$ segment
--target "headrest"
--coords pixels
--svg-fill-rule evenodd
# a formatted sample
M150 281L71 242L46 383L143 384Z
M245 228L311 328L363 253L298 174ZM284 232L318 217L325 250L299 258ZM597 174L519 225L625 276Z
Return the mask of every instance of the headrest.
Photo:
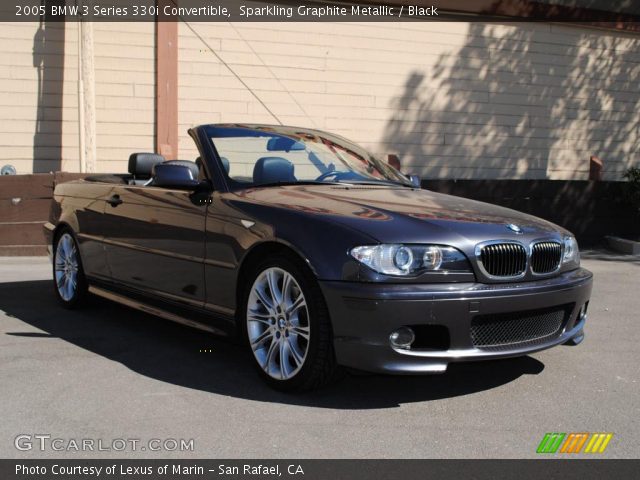
M151 175L153 166L157 164L165 161L165 158L161 155L153 153L134 153L129 156L128 172L138 178L141 177L150 177Z
M255 184L259 184L296 181L294 174L294 165L289 161L280 157L262 157L256 162L253 173L253 180Z
M188 167L191 171L194 179L198 179L199 172L199 168L197 164L195 162L187 160L169 160L171 161L166 161L165 164L172 165L177 165L184 166Z

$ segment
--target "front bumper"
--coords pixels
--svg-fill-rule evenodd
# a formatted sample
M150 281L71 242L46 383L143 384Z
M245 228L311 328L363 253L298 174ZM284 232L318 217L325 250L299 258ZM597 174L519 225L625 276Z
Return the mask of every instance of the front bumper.
M573 339L580 341L586 317L579 318L580 309L589 301L592 287L592 273L585 269L580 268L553 278L531 282L500 284L459 283L439 284L379 284L323 281L321 285L332 319L335 351L338 363L351 368L380 373L435 373L445 371L450 362L479 360L514 357L546 349ZM558 333L540 341L515 343L495 348L479 348L474 346L471 334L472 321L476 316L514 312L524 312L569 305L568 313ZM436 325L448 328L449 339L447 349L422 348L405 350L392 347L389 342L389 333L405 325Z

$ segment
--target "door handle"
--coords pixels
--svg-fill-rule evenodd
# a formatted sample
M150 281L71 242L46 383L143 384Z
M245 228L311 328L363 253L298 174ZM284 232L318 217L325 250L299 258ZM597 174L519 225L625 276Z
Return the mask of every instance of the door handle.
M115 207L123 203L123 201L120 197L119 195L115 194L107 200L106 201L113 207Z

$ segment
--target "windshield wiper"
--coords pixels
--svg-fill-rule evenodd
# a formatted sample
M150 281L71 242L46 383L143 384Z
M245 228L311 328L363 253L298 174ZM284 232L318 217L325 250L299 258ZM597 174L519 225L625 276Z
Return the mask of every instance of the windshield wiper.
M343 182L329 181L305 181L301 180L299 181L283 181L264 183L254 184L250 185L250 188L257 188L277 186L289 186L302 185L300 186L309 185L333 185L344 184Z
M413 186L404 183L389 181L377 181L350 181L349 183L353 185L371 185L384 186L403 187L414 188Z

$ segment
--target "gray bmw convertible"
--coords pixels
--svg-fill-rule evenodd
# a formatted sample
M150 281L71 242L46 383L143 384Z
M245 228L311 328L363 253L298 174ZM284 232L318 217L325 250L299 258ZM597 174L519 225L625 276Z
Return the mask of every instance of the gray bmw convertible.
M137 153L130 156L127 173L92 176L56 186L50 220L45 226L50 242L55 294L64 307L77 307L93 294L216 334L240 338L252 354L258 372L273 387L285 390L309 390L330 382L342 368L394 374L441 373L453 362L515 357L567 343L577 344L582 340L592 285L592 274L580 266L578 246L571 233L544 220L504 208L420 189L416 177L407 177L345 138L316 130L268 125L225 124L200 126L189 131L201 155L196 160L166 160L157 154Z

